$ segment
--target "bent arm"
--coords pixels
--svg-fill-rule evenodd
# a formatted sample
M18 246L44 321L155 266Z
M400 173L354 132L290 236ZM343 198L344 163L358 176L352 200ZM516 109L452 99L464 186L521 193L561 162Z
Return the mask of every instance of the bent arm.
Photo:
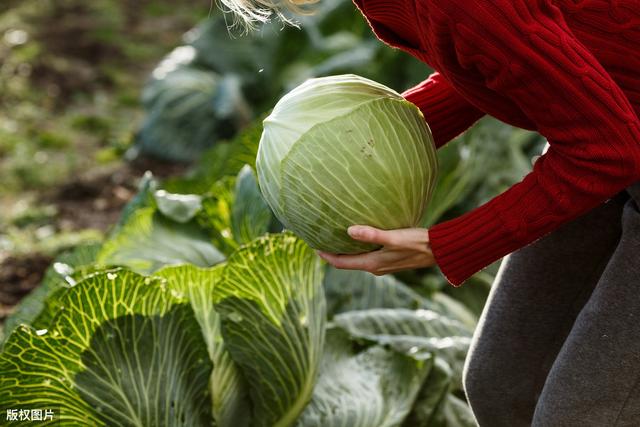
M452 285L460 285L471 275L507 254L526 245L595 207L640 179L640 122L624 93L587 48L575 38L557 9L546 0L526 1L485 0L472 2L433 0L433 4L440 3L452 23L454 43L463 68L477 70L489 88L512 99L536 125L540 133L548 139L550 146L547 152L537 160L532 171L520 182L487 203L460 217L435 225L429 232L432 249L439 266Z

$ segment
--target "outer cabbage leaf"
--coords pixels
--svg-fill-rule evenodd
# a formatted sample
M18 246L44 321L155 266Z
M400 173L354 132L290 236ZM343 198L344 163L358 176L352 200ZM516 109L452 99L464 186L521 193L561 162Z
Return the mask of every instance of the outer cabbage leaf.
M209 267L224 261L222 253L211 244L205 232L192 223L182 224L174 222L158 213L154 207L140 209L131 214L127 223L117 230L105 243L97 258L98 263L104 265L122 265L144 274L152 272L164 266L189 263L202 267Z
M339 329L329 329L318 382L311 401L297 423L297 427L386 427L399 426L410 410L429 369L430 361L419 361L409 356L376 345L359 352L355 351L351 339Z
M207 387L211 366L199 326L189 305L176 298L159 279L147 278L125 270L110 270L90 276L64 293L53 324L49 330L37 330L22 325L10 336L0 357L0 401L7 407L30 409L54 408L56 419L44 424L85 425L103 426L110 425L175 425L209 426L212 422Z
M210 380L213 414L217 427L241 427L249 425L250 408L248 400L247 385L225 347L220 328L220 317L214 309L213 302L215 287L219 284L222 274L223 264L209 269L202 269L189 265L179 266L165 267L154 274L154 276L165 278L169 287L180 296L186 296L191 304L196 318L201 328L203 337L207 344L209 355L214 367Z
M225 177L216 183L202 201L202 209L197 216L198 223L208 231L215 245L228 255L234 252L238 247L255 239L274 229L275 219L259 190L255 176L251 167L246 164L235 178Z
M377 276L363 271L355 270L342 270L327 266L324 281L324 286L327 303L327 311L330 318L339 313L357 310L363 310L373 308L404 308L411 309L426 308L433 309L434 304L411 289L392 275Z
M322 290L322 271L319 258L309 247L289 233L264 236L242 248L229 258L222 280L215 290L216 309L222 316L222 333L226 347L248 383L253 409L253 426L289 426L293 424L308 402L315 384L323 347L326 315L324 296Z
M421 389L410 415L405 423L406 427L439 425L443 427L448 425L465 426L469 424L446 424L453 419L468 420L470 411L465 402L459 402L451 393L455 391L462 392L462 371L473 331L460 322L446 317L433 311L421 309L415 311L403 309L373 309L341 313L334 318L334 325L348 332L353 339L363 339L382 345L419 360L432 361L431 370Z
M271 210L265 201L259 189L256 177L252 169L249 165L245 165L238 174L236 181L234 201L231 214L231 226L234 239L240 244L248 243L268 232L274 219Z
M239 246L232 233L232 209L234 204L235 198L234 190L236 181L234 177L225 177L213 185L209 193L202 198L202 210L196 215L196 221L202 228L208 232L210 238L215 246L221 250L227 256L232 254Z
M428 375L418 395L410 414L405 420L403 424L404 427L433 427L444 419L443 410L445 403L450 395L453 373L451 368L447 362L440 358L435 358ZM451 425L458 427L457 423ZM445 423L442 427L446 427Z
M380 344L387 345L402 353L408 354L418 358L429 358L432 354L441 357L453 367L453 373L458 389L462 386L461 380L463 367L473 331L460 322L449 318L431 310L381 309L371 309L343 313L336 316L333 321L335 325L349 332L352 337L370 340Z
M356 310L364 310L372 308L387 308L426 309L435 311L450 318L461 321L468 329L473 329L477 323L477 319L474 314L459 302L445 294L438 292L434 293L431 298L424 297L396 278L392 275L377 276L363 271L357 271L341 270L328 266L324 281L324 285L327 302L329 319L339 313Z
M23 299L12 314L5 320L4 329L7 337L18 325L23 324L30 325L39 315L45 307L45 302L48 296L60 288L66 288L74 285L91 269L87 266L93 262L100 248L100 244L95 243L80 246L57 257L50 267L46 271L42 283Z

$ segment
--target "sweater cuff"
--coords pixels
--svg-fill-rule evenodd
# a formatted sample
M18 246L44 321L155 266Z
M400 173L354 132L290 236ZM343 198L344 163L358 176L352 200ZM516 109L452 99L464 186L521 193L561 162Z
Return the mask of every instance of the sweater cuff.
M450 284L456 287L461 286L469 277L521 246L512 233L504 224L497 213L493 210L490 204L485 204L457 218L434 225L428 231L432 251L438 266Z
M426 80L414 87L405 91L402 95L405 99L414 104L421 110L432 133L437 149L459 135L485 115L479 110L459 95L439 73L434 73Z

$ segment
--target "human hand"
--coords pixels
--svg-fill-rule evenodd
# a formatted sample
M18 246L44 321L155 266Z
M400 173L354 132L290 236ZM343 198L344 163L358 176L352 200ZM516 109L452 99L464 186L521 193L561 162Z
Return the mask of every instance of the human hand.
M429 241L428 230L424 228L412 228L392 230L381 230L373 227L356 225L349 227L348 232L351 238L359 241L381 245L380 249L366 253L354 255L339 255L318 251L319 256L338 269L357 270L364 270L379 276L404 270L427 267L436 265Z

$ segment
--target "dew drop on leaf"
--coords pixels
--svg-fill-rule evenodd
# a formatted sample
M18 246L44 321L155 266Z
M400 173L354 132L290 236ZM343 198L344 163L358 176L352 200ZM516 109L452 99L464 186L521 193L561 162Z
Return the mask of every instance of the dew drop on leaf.
M39 329L41 330L37 330L36 333L39 336L45 335L48 331L47 329Z
M307 314L300 316L299 321L301 325L301 326L306 327L308 326L308 319L306 315Z
M73 274L74 270L72 267L65 263L57 262L56 261L53 265L53 270L54 268L55 272L63 276L67 276Z
M416 311L416 316L422 319L429 320L433 320L437 318L438 318L438 314L430 310L420 309Z
M117 274L115 273L107 273L107 277L108 279L113 281L114 280L117 278Z
M232 321L236 323L243 321L243 317L238 313L237 312L233 312L228 315L228 318Z

